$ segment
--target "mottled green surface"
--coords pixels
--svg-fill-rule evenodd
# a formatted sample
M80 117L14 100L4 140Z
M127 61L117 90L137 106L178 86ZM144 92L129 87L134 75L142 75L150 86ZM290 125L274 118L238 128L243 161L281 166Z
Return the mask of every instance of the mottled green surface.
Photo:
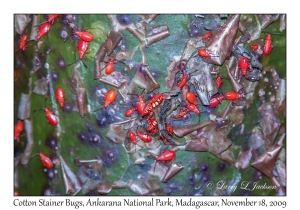
M42 67L32 78L32 84L43 75L51 75L55 71L59 76L57 81L50 82L46 105L52 108L57 108L56 114L59 118L59 125L55 128L48 124L43 111L39 111L33 114L34 109L45 107L45 97L32 93L31 108L35 145L32 154L42 151L47 155L53 157L61 155L74 171L78 170L74 163L74 158L87 159L93 159L97 156L103 157L108 149L114 150L118 155L116 162L104 169L103 178L107 183L112 183L123 176L123 180L136 179L141 174L145 175L153 161L150 157L146 158L145 166L133 165L122 145L116 144L105 138L108 126L99 127L95 119L101 111L88 113L83 119L78 112L67 113L60 109L54 97L54 92L57 87L62 87L65 91L67 103L71 104L71 94L70 81L72 74L73 65L67 66L78 58L75 39L71 37L65 42L59 35L62 27L71 32L69 27L61 23L55 23L51 27L48 37L43 38L43 43L38 55L43 56ZM257 170L250 166L243 171L225 163L225 169L221 171L217 168L223 161L208 152L196 152L178 151L176 160L182 162L185 168L167 183L161 183L166 195L213 195L216 191L206 189L206 183L203 177L215 183L221 180L231 183L239 183L244 180L251 181L258 181L256 174ZM188 28L191 21L197 19L192 15L160 15L147 26L166 25L170 28L170 36L149 46L145 51L151 70L156 74L156 78L161 85L160 92L166 92L165 81L167 74L166 68L170 65L172 57L181 55L190 33ZM110 22L106 15L76 15L77 28L94 28L89 30L95 38L88 48L92 50L83 62L87 65L87 69L82 64L79 70L87 89L87 100L92 110L102 107L103 102L94 98L94 88L103 87L107 89L111 87L94 79L94 56L100 46L106 39L107 32L112 29ZM46 174L38 157L33 157L27 166L18 165L16 169L19 175L18 181L19 185L17 189L20 195L43 195L43 190L49 186L58 194L65 195L65 191L60 166L56 166L57 174L53 182L47 180ZM17 111L21 93L28 93L28 84L29 72L32 68L33 46L29 46L26 52L15 53L15 69L18 75L14 84L14 122L17 123ZM286 78L286 41L285 30L280 37L273 36L273 52L268 56L264 56L262 62L263 66L273 65L281 78ZM247 143L245 139L254 127L259 118L257 101L259 97L254 97L254 103L245 111L246 115L243 121L245 125L245 136L235 134L240 130L239 126L233 129L228 136L234 144L247 150ZM84 143L78 139L78 134L88 132L87 122L92 130L101 136L101 144L95 146ZM139 44L138 40L126 30L122 32L123 44L127 50L131 50ZM257 190L250 192L237 190L231 195L275 195L275 190ZM59 148L57 152L51 150L45 143L47 138L58 135ZM107 195L135 195L126 189L114 189ZM126 75L131 79L134 75L133 70L125 71L123 65L119 63L115 66L122 74ZM272 32L279 31L279 20L269 26L266 30ZM26 145L15 144L15 156L21 153ZM138 63L142 60L139 48L133 58L133 63ZM225 80L221 92L232 90L230 82ZM117 114L120 118L125 119L123 113L129 106L122 106ZM63 58L67 68L59 68L57 60ZM215 112L220 113L226 106L228 102L224 101ZM271 184L270 179L264 176L259 182ZM204 172L200 170L201 164L206 164L209 169ZM207 113L203 113L200 120L205 122L208 118ZM19 39L19 35L15 34L15 49ZM140 21L139 16L131 15L135 21ZM197 122L199 117L193 114L193 122ZM221 67L221 75L226 75L224 67ZM25 142L27 137L21 137L21 141ZM281 117L284 127L286 119ZM118 94L117 102L121 100L121 96ZM49 64L49 68L45 69L45 63ZM188 179L189 175L193 177L192 181ZM29 33L30 25L25 33ZM40 140L42 145L37 145ZM41 19L45 18L41 14Z

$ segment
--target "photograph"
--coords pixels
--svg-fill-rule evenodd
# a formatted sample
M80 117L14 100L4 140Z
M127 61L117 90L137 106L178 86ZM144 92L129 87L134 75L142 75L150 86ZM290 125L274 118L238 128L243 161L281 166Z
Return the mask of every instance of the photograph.
M161 196L176 197L176 206L196 206L196 200L182 199L177 196L287 196L286 174L287 160L286 109L287 64L286 23L287 15L283 13L277 14L157 14L118 13L114 14L44 14L13 13L13 29L14 43L13 66L14 70L13 87L13 164L13 188L14 205L23 206L17 196L99 196L83 204L93 206L103 202L100 196L125 196L121 206L132 206L138 196ZM40 200L43 206L51 205L52 200ZM149 200L144 200L144 206L156 206Z

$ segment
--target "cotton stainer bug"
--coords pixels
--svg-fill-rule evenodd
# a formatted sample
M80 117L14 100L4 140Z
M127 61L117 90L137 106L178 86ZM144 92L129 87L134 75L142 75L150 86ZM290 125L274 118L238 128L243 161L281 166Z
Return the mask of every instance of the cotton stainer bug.
M263 52L265 55L269 55L271 52L273 47L272 44L272 40L271 35L272 34L268 33L264 43Z
M166 122L165 125L166 125L166 129L168 133L168 134L172 136L173 134L173 128L170 124Z
M114 59L110 59L109 63L106 65L105 72L106 74L110 74L115 70L114 63Z
M180 114L173 117L176 119L177 119L181 118L189 112L191 110L185 109L181 109L179 113Z
M137 133L137 135L143 142L148 143L152 141L152 137L146 134Z
M183 75L180 81L178 82L177 87L179 87L181 89L184 87L188 79L189 75L187 74L183 74Z
M59 88L56 89L55 94L56 99L61 108L63 108L65 103L64 98L65 98L64 94L63 89L59 87Z
M143 96L142 95L132 94L126 94L129 95L136 95L138 98L137 104L136 108L137 106L137 111L139 115L142 115L144 110L146 106L146 104L143 99Z
M40 28L39 26L38 35L36 37L37 40L39 40L49 32L50 28L50 23L48 22L44 22L46 23L41 24Z
M166 151L161 154L161 155L156 158L157 163L158 162L162 161L167 162L171 161L175 159L176 155L175 151L171 150L166 150Z
M32 156L31 158L37 155L39 155L39 157L44 167L48 168L49 169L53 168L53 163L51 159L41 152L39 152L39 153Z
M215 80L218 87L219 88L223 85L222 78L221 76L218 76Z
M73 27L74 32L72 33L76 35L81 39L86 42L90 42L94 40L92 39L94 39L92 34L86 31L81 31ZM66 41L72 34L68 36L64 41ZM70 25L69 22L68 24Z
M253 50L257 50L258 48L258 44L253 44L250 46Z
M196 114L200 115L200 111L199 110L195 104L190 103L185 106L188 110L189 110L196 113Z
M38 110L44 110L45 114L45 116L47 119L48 123L52 125L53 126L57 126L58 122L58 120L56 116L53 111L52 111L48 108L41 108L43 109L38 109L34 111L34 112Z
M52 160L41 152L40 151L39 156L41 161L44 166L49 169L53 168L53 164Z
M88 48L88 42L84 41L85 40L80 39L78 43L77 48L79 55L79 59L82 60L84 56L85 55Z
M23 121L18 121L14 127L14 140L17 140L15 141L20 142L19 140L20 134L23 130L24 129L24 125Z
M208 50L202 48L198 50L198 55L201 57L208 58L215 57L219 57L215 55L211 55L206 51Z
M244 57L242 57L239 61L238 65L241 70L243 76L245 76L247 71L249 68L249 62L248 58Z
M106 108L112 103L115 101L117 94L117 92L113 89L112 89L108 91L105 97L104 108Z
M202 37L202 41L204 41L210 37L212 36L212 32L209 32L205 33Z
M133 132L129 132L128 135L129 138L132 143L136 145L137 143L136 134Z
M164 101L164 100L167 96L167 95L163 93L161 94L156 95L150 100L149 104L147 104L143 111L142 116L145 116L146 115L150 112L156 107Z
M29 46L30 45L26 46L26 44L28 39L28 36L26 35L22 35L21 34L20 39L19 49L14 52L20 51L24 51L27 49L25 48Z
M219 105L224 98L225 98L224 95L220 95L218 96L213 97L210 99L210 103L208 107L211 108L213 108Z
M59 14L50 14L47 19L47 23L48 22L52 24L54 23L55 19L59 18L61 15Z
M241 98L245 97L243 96L245 95L234 92L227 92L225 95L225 97L226 99L231 101Z
M186 95L186 99L189 103L197 105L198 103L196 97L196 95L192 92L187 92Z
M176 155L175 151L171 150L167 150L165 151L155 159L156 161L154 166L154 170L155 172L156 163L159 162L169 162L175 159Z
M131 117L133 114L137 109L138 108L134 107L133 108L126 110L124 114L126 117Z
M147 131L148 132L150 132L156 128L158 123L156 119L154 118L152 118L148 124Z

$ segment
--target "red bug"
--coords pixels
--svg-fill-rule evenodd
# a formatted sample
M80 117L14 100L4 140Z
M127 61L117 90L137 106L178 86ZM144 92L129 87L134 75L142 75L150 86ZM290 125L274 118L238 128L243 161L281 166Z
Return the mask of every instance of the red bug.
M19 141L17 142L21 142L19 140L20 134L23 130L24 129L24 125L23 121L18 121L14 127L14 140Z
M21 51L25 51L27 46L26 45L27 39L28 41L28 36L26 35L21 35L20 40L19 49L14 52Z
M138 133L137 136L143 141L147 143L148 143L152 141L152 137L146 134L144 134Z
M128 136L131 141L133 144L137 144L136 134L133 132L129 132Z
M142 115L144 110L146 106L146 104L143 99L142 95L138 95L137 110L138 114L141 115Z
M105 72L106 74L110 74L115 70L114 63L115 62L114 59L110 59L110 60L106 67Z
M40 110L44 110L45 114L45 116L47 119L48 123L52 125L53 126L57 126L58 122L58 120L56 116L53 111L52 111L48 108L43 108L41 109L37 109ZM37 111L36 109L35 111Z
M196 95L192 92L187 92L186 95L186 99L189 103L197 105L198 103L196 99Z
M205 57L210 58L211 56L206 50L202 48L203 49L199 49L198 51L198 55L201 57Z
M258 44L253 44L250 46L253 50L257 50L258 48Z
M40 28L39 26L38 35L36 37L37 40L39 40L49 32L50 28L50 23L48 22L44 22L46 23L41 24Z
M169 123L165 123L166 127L166 129L169 135L173 135L173 128Z
M75 29L74 30L73 34L77 35L79 38L86 42L90 42L93 41L93 35L90 33L86 31L82 31Z
M173 117L176 119L177 119L181 118L189 112L191 110L185 109L181 109L179 113L180 114Z
M174 160L176 156L176 153L172 150L168 150L164 151L161 155L156 158L156 162L168 162ZM155 168L156 164L155 162L154 170L155 172Z
M150 100L149 104L147 104L143 111L142 116L144 116L148 114L150 112L157 106L163 102L163 101L167 96L167 95L163 93L161 94L156 95Z
M268 33L264 43L263 52L265 55L269 55L271 52L273 47L272 44L272 40L271 35L272 34Z
M184 87L188 79L189 75L187 74L183 74L183 75L180 81L178 82L177 87L179 87L181 89Z
M41 152L39 154L40 159L42 163L45 167L50 169L53 168L53 164L52 160Z
M196 114L200 115L200 111L199 110L195 104L189 103L191 104L187 104L185 107L189 110L196 113Z
M224 95L218 95L220 96L213 97L210 99L210 103L208 107L211 108L213 108L219 105L224 98L225 98Z
M124 115L127 117L131 117L132 115L137 109L136 107L129 109L125 111Z
M202 36L202 41L206 41L205 40L212 36L212 32L208 32Z
M59 88L56 89L55 96L57 101L61 108L63 108L65 103L64 102L64 94L63 89L59 87Z
M115 101L117 94L117 92L113 89L112 89L108 91L105 97L104 109L105 107L106 109L109 105Z
M50 14L47 19L47 23L48 22L52 24L54 23L55 19L59 18L61 15L59 14Z
M215 80L217 84L218 88L219 88L223 85L222 78L221 76L218 76Z
M241 70L243 76L245 76L247 71L249 68L249 62L248 58L244 57L242 57L239 61L238 65Z
M154 118L152 118L149 123L148 127L147 128L147 132L150 132L156 128L158 123L156 119Z
M77 48L77 49L79 53L79 59L82 60L84 56L85 55L88 48L88 42L85 41L81 39L78 43Z
M232 100L230 101L235 100L241 98L245 97L243 96L245 95L234 92L228 92L225 94L225 98L228 100Z
M176 153L172 150L166 150L166 151L161 154L161 155L156 158L156 161L164 161L166 162L174 160L176 156Z

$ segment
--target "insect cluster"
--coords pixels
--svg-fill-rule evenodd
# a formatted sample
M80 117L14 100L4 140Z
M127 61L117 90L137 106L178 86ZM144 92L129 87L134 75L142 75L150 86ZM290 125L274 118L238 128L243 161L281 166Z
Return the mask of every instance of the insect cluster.
M93 193L107 194L121 188L127 188L132 194L147 195L180 194L180 187L176 188L172 187L181 173L191 173L189 181L195 185L196 174L203 173L203 180L198 182L207 182L212 177L206 164L197 169L193 168L194 162L198 163L194 156L187 162L184 156L191 153L208 152L223 163L217 169L223 172L225 163L236 169L246 169L251 165L257 173L263 174L271 185L276 186L273 193L284 194L285 188L285 164L281 157L284 150L285 129L275 112L277 108L284 118L285 96L285 80L279 77L274 67L264 66L262 61L276 53L276 46L272 43L273 35L271 31L262 32L261 27L254 28L244 15L231 15L225 18L217 15L195 15L189 27L190 33L178 55L167 61L167 70L154 71L146 55L152 47L165 44L170 36L174 38L171 29L166 25L154 25L158 15L141 15L138 23L134 25L128 15L107 15L111 28L98 45L99 35L103 28L92 25L90 29L78 30L75 15L48 15L44 22L35 24L37 16L34 17L32 29L36 35L26 35L23 28L18 47L19 55L29 50L28 40L37 42L35 49L34 67L29 76L30 82L37 75L47 54L57 53L58 49L49 45L42 47L53 27L62 28L66 34L62 37L64 43L73 45L73 57L79 57L66 66L66 61L58 53L57 64L44 64L47 73L51 72L52 78L40 74L35 82L36 88L32 91L29 87L29 94L22 94L18 111L18 115L14 130L14 139L18 148L23 148L22 135L25 126L27 145L21 155L15 158L16 164L29 165L33 148L33 128L36 111L43 109L46 119L42 126L53 126L55 138L49 138L48 144L56 153L50 157L45 151L38 153L43 166L52 179L59 164L65 185L66 194ZM121 154L120 149L115 149L119 144L123 145L126 155L132 164L111 181L106 181L112 167L120 160ZM78 156L79 148L72 143L65 143L73 149L58 146L68 140L64 136L72 134L80 138L80 144L88 144L92 152L83 158ZM31 108L32 92L46 97L49 93L54 108ZM138 167L145 168L140 178L126 179L130 167ZM243 121L249 111L257 106L260 117L249 123ZM269 15L259 16L264 28L280 19ZM124 36L124 31L128 31L131 38L138 42L137 46L131 50L125 49L128 34ZM60 74L67 76L73 67L71 79L60 79L55 68L65 69ZM85 124L88 131L79 132L76 124ZM95 48L93 71L91 67L90 56ZM96 153L99 145L107 150L101 150L101 155L91 155ZM77 170L76 174L69 160L73 159ZM274 94L278 98L266 97L267 87L270 95ZM137 61L136 52L139 48L141 61ZM217 191L211 191L207 193L224 195ZM55 85L56 80L61 81L62 86ZM92 79L95 87L86 82ZM21 79L15 73L15 82ZM200 183L198 189L205 190ZM201 191L193 191L189 193L197 194ZM170 186L166 190L161 186ZM95 126L91 121L98 122ZM270 87L277 87L270 91ZM79 112L80 117L74 113ZM61 139L59 144L56 139ZM100 126L99 132L96 126ZM156 56L161 53L157 51Z

